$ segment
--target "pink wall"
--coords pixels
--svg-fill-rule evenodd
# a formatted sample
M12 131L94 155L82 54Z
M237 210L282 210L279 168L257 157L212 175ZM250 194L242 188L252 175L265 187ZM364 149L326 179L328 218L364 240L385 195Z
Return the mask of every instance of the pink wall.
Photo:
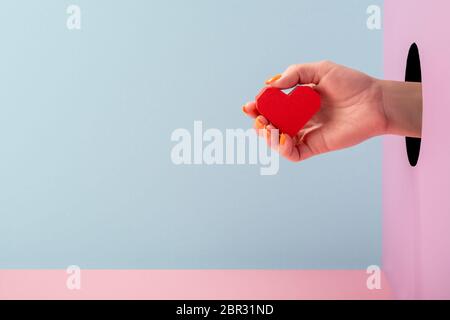
M403 137L386 137L384 144L384 164L383 201L384 210L383 241L383 268L397 298L450 298L450 101L450 23L447 18L450 11L450 1L446 0L425 1L421 0L385 0L384 16L385 46L384 50L385 66L385 79L404 80L407 54L411 43L417 43L421 54L424 107L422 148L417 167L413 168L409 165Z

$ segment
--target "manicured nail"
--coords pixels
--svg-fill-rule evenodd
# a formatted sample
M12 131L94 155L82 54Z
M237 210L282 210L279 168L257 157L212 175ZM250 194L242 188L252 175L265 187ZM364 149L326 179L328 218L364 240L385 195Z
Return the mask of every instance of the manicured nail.
M282 135L281 133L280 140L280 145L284 145L286 141L286 137L284 133Z
M245 105L242 107L242 110L246 115L247 113Z
M257 117L255 123L256 130L257 129L264 129L266 125L261 119L260 117Z
M278 74L273 77L269 79L264 83L268 85L269 85L280 79L282 76L282 74Z

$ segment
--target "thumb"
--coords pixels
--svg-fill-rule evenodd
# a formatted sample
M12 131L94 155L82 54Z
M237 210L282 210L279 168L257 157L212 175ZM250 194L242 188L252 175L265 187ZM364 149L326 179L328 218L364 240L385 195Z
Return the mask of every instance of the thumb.
M272 78L266 81L266 85L281 89L286 89L291 88L297 85L307 85L311 84L318 85L323 77L336 65L332 62L328 61L323 61L319 62L310 63L302 64L297 64L289 66L283 73Z

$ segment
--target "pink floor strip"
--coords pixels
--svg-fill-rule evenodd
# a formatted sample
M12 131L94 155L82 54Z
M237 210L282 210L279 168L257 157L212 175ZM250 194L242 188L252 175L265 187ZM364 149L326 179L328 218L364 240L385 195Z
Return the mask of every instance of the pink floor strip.
M69 276L65 270L0 270L0 299L161 299L172 299L179 300L184 299L203 300L218 299L222 300L239 299L252 299L273 300L286 299L290 300L299 299L388 299L392 298L391 291L383 275L381 283L381 289L369 290L366 284L368 276L364 270L332 270L328 271L318 270L163 270L82 270L80 274L81 290L69 290L66 283Z

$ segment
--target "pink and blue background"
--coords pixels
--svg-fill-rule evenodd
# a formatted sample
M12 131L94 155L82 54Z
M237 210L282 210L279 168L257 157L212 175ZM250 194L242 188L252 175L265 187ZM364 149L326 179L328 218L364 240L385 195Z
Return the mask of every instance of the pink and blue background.
M417 246L408 244L407 237L421 237L395 228L399 221L383 220L383 198L394 204L413 197L401 186L382 198L398 175L383 180L383 139L377 138L354 148L294 164L282 161L278 176L261 177L257 166L176 166L170 161L171 132L178 128L191 128L195 120L202 120L206 128L245 128L251 125L241 113L241 104L253 98L266 78L293 63L329 59L383 78L383 48L389 77L401 79L409 45L420 38L384 31L388 36L383 46L383 30L368 30L366 8L374 4L384 7L382 1L365 0L327 1L118 1L75 1L82 11L82 30L67 31L65 9L74 2L52 1L4 1L0 15L0 32L3 44L0 54L0 270L0 298L219 298L224 299L293 298L354 298L427 297L425 293L446 296L447 286L429 287L437 279L427 279L423 286L407 287L411 279L422 279L434 268L412 272L407 261ZM393 171L411 177L425 169L409 169L401 141L387 137L384 165L395 164ZM367 266L388 264L389 283L383 276L383 290L367 290ZM70 291L65 287L67 266L76 264L82 268L82 291ZM448 222L445 204L436 204L439 222ZM401 12L391 1L389 27ZM429 267L426 251L412 263ZM432 118L425 115L425 135L432 131ZM403 209L401 222L416 224ZM432 152L422 160L438 165ZM434 222L428 222L426 232L433 232ZM423 210L431 209L423 195ZM436 248L437 237L427 245ZM405 180L414 190L416 182ZM433 55L426 55L425 61L432 61ZM393 230L383 238L383 230Z

